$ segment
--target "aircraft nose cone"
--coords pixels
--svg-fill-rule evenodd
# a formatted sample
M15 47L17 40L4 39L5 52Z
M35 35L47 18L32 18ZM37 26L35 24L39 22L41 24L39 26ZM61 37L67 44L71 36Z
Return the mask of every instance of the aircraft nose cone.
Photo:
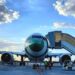
M29 47L31 50L36 52L42 50L44 46L44 41L41 39L36 38L32 38L28 40L28 44L29 43L27 47Z
M43 46L43 44L41 43L36 43L32 44L29 46L31 50L35 51L39 51L42 50Z

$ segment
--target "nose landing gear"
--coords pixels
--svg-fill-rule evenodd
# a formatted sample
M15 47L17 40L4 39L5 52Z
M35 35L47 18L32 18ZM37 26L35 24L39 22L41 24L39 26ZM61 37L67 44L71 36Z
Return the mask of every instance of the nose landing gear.
M33 69L36 69L40 67L39 64L33 64Z

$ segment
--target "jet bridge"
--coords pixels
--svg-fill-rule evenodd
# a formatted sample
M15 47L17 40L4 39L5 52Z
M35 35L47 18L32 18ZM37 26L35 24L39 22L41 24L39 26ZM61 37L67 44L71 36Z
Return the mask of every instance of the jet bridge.
M64 48L65 49L71 53L75 55L75 37L72 36L68 34L64 33L63 33L60 31L56 31L52 32L49 32L46 36L46 37L48 41L48 46L49 48L60 49Z

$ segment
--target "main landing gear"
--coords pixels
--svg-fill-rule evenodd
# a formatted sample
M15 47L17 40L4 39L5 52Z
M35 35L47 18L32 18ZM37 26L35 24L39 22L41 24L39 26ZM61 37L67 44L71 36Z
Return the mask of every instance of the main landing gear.
M23 60L23 56L21 56L21 59L20 66L25 66L25 61Z

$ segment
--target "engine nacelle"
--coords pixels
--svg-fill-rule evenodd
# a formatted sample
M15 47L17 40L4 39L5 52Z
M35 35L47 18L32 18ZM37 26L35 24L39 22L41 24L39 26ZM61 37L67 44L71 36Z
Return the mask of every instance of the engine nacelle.
M71 61L71 58L69 54L63 54L65 55L61 55L59 61L61 64L65 63L65 61Z
M13 55L9 53L3 53L1 57L1 61L5 63L12 63L13 61Z
M45 54L46 55L48 47L47 39L39 34L35 34L31 36L26 40L25 47L25 51L27 55L30 59L39 59L44 58Z

